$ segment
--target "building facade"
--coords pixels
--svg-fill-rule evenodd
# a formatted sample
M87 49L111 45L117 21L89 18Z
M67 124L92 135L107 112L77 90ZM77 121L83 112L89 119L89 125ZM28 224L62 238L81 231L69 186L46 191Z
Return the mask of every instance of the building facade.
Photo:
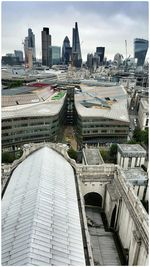
M30 48L31 49L32 47L32 56L33 62L36 61L36 57L35 42L35 36L32 31L33 30L29 28L28 31L28 48Z
M142 98L140 101L139 109L138 114L138 122L141 130L144 130L149 127L149 107L148 98Z
M14 50L14 52L15 56L19 58L19 62L21 62L22 64L23 60L23 52L19 50Z
M117 164L123 168L124 169L139 167L144 164L146 155L146 152L144 148L138 144L119 144L118 147L117 160Z
M50 66L56 65L60 64L61 58L61 48L57 46L49 46L49 52L50 62Z
M73 28L73 32L72 45L72 65L75 67L80 68L82 63L82 58L81 53L80 42L78 28L77 21L75 24L75 28Z
M70 46L70 42L68 36L66 36L63 42L62 51L62 63L68 65L68 64L71 60L71 59L72 48Z
M134 41L134 57L137 58L137 67L143 67L145 60L148 48L148 40L147 40L136 38Z
M96 53L99 57L100 59L100 63L103 63L104 59L105 49L105 47L96 47Z
M46 66L50 66L49 48L50 45L51 47L51 35L49 33L49 28L44 27L42 33L41 31L42 43L42 65Z

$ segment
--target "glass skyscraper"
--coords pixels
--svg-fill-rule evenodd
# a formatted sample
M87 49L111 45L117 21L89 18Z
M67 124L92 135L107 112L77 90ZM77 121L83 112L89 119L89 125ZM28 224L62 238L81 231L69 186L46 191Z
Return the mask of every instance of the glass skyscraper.
M28 31L28 35L26 38L25 36L24 45L25 61L25 63L28 63L28 53L30 53L32 48L32 59L34 61L36 61L36 57L35 44L35 36L32 31L33 30L29 28ZM30 52L29 51L30 49Z
M32 48L32 57L33 61L36 61L36 57L35 46L35 36L32 31L33 30L29 28L28 31L28 48Z
M75 24L75 28L73 28L73 32L72 47L72 62L73 66L78 67L80 68L82 63L81 51L80 44L79 35L77 21Z
M70 46L70 42L68 37L66 36L63 42L62 51L62 62L63 64L67 64L67 66L69 62L71 57L72 49Z
M50 61L49 50L49 46L51 46L51 35L49 33L49 28L44 27L42 33L41 31L42 39L42 65L46 66L50 66Z
M104 59L105 49L105 47L96 47L96 53L99 57L100 59L100 63L103 63Z
M139 66L143 66L144 64L145 58L147 53L148 47L148 40L146 40L137 38L135 39L134 40L134 57L137 58L137 67Z
M49 52L50 62L50 66L55 65L61 64L60 63L61 54L60 56L61 53L61 47L55 46L49 46Z

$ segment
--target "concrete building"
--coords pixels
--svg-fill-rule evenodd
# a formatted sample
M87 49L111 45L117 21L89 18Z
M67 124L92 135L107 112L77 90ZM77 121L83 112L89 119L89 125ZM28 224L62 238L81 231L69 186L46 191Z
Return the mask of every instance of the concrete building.
M50 66L49 48L50 45L51 47L51 35L49 33L49 28L44 27L42 33L41 31L42 45L42 65L46 66Z
M139 167L144 164L146 155L146 151L145 150L141 145L137 144L118 144L117 162L117 164L123 168L124 169Z
M141 130L144 130L149 127L149 103L148 98L142 98L140 102L138 114L138 122Z
M9 95L13 91L9 90L8 94L4 96L3 102L2 113L2 144L3 148L21 146L22 144L30 142L45 141L51 140L56 141L57 136L61 130L61 126L64 122L65 118L66 106L65 105L66 94L63 92L54 91L53 87L48 84L44 84L40 87L38 83L30 87L22 88L22 91L20 88L15 90L14 95Z

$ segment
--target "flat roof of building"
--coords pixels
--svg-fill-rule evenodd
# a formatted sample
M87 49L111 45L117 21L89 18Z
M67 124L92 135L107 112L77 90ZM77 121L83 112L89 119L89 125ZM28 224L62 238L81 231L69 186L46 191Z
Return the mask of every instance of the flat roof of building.
M142 168L138 167L134 168L131 168L127 170L124 170L124 172L128 181L134 185L138 184L139 185L143 185L148 179L148 175Z
M99 149L93 148L84 148L83 151L83 155L85 159L87 165L99 165L104 163L104 162L101 156Z
M16 118L25 117L32 117L51 116L58 115L64 103L65 96L58 100L50 100L46 102L30 104L18 105L14 106L4 107L1 109L2 119Z
M127 107L127 94L123 86L104 87L98 86L91 86L80 84L80 87L82 91L83 92L75 94L75 106L77 111L80 116L85 117L95 117L99 118L100 117L115 120L126 122L128 123L129 121L129 117ZM99 107L96 104L97 100L94 97L100 98L106 102L110 107L111 108ZM88 108L87 108L81 103L84 101L91 102L95 103L92 107Z
M146 151L141 145L137 144L118 144L118 147L120 151L124 154L132 154L136 156L137 155L141 154L141 153L146 155Z
M141 102L146 110L149 110L149 103L148 98L141 98L140 102Z

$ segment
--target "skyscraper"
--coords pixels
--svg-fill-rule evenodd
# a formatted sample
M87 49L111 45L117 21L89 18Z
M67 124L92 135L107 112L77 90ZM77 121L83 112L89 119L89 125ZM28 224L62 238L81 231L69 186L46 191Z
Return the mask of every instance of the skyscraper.
M79 35L77 21L75 24L75 28L73 28L73 32L72 47L72 62L73 66L77 67L81 67L82 62L81 51L80 44Z
M96 47L96 53L100 58L100 64L102 64L104 60L105 47Z
M44 27L42 33L41 31L42 41L42 65L49 66L50 66L50 61L49 50L49 46L51 46L51 35L49 33L49 28Z
M35 62L36 60L35 44L35 35L33 33L31 28L29 28L28 31L28 35L26 38L25 36L24 45L25 61L26 64L28 64L28 54L31 54L32 51L32 61Z
M25 37L24 44L23 42L24 46L24 48L25 60L26 65L28 62L28 37Z
M134 57L137 58L137 67L139 66L143 66L144 64L145 58L147 53L148 47L148 40L146 40L137 38L135 39L134 40Z
M15 57L18 57L19 58L19 62L21 62L22 64L23 60L23 52L19 50L14 50Z
M61 47L55 46L49 46L49 50L50 62L50 66L55 65L61 64L60 63L61 57L60 53L61 55Z
M67 64L67 66L69 62L71 57L72 49L70 46L70 42L68 37L66 36L63 42L62 51L62 62L63 64Z
M36 61L36 57L35 46L35 35L33 33L31 28L29 28L28 31L28 48L32 48L32 57L33 61Z

